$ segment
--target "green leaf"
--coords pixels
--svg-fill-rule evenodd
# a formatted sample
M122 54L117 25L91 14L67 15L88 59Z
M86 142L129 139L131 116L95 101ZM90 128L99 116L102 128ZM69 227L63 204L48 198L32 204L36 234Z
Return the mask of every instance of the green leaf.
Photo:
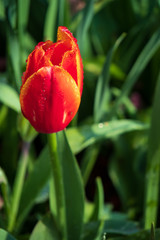
M76 240L80 239L80 237L82 229L83 220L84 208L84 193L82 179L78 165L74 156L72 153L66 138L65 133L64 131L57 133L57 138L58 154L61 165L63 186L64 196L64 204L65 210L64 208L65 214L65 226L67 235L66 240Z
M151 223L153 222L156 224L158 211L159 195L159 187L160 169L160 145L156 151L155 150L155 155L151 156L153 157L147 160L149 160L148 168L146 170L146 189L145 208L145 229L149 229L151 227Z
M95 122L98 122L103 121L104 114L108 111L108 106L110 98L110 90L109 86L110 76L110 68L112 59L115 52L121 42L124 38L124 36L126 35L122 34L115 43L107 55L102 71L100 75L99 76L96 89L94 107L94 118Z
M130 92L132 88L136 82L138 78L149 62L157 50L159 49L160 45L160 29L158 29L153 35L144 48L140 54L138 58L131 69L128 75L122 88L122 90L120 95L117 99L114 106L112 108L111 112L111 116L114 116L116 112L117 109L122 102L124 97L126 97Z
M18 163L17 169L13 186L12 195L12 199L11 204L9 217L8 224L8 231L12 232L15 226L16 218L17 220L17 215L19 207L22 190L24 185L27 168L28 165L29 153L30 144L25 142L23 142L21 154Z
M97 144L95 144L91 145L91 146L87 148L81 161L81 171L84 183L85 187L86 185L93 168L95 163L100 150L99 148L99 144L97 147Z
M20 46L17 34L12 31L8 25L7 33L8 41L7 48L8 46L7 53L8 51L9 67L11 67L7 69L9 69L9 78L10 78L12 82L16 83L17 90L19 91L21 84L22 69L21 68L21 61Z
M3 131L4 128L5 130L5 125L7 125L6 122L7 117L8 113L8 107L4 105L2 107L1 105L0 112L0 127L1 125L0 131L0 135Z
M85 148L93 144L98 141L106 139L109 139L124 133L132 131L141 130L146 130L149 126L139 121L127 120L115 120L113 121L96 124L85 126L84 126L77 128L68 128L67 131L67 135L71 148L74 153L77 153L81 151Z
M138 224L135 222L134 222L127 220L106 220L104 223L103 232L105 232L107 236L125 235L130 235L138 232L139 231Z
M16 22L17 12L17 8L16 1L12 0L2 0L3 2L3 4L5 8L5 16L8 22L10 28L11 27L13 29L17 28L16 27Z
M152 114L151 119L151 125L149 133L148 155L148 160L146 172L146 192L145 213L145 225L146 229L150 228L152 221L156 224L158 205L159 199L158 201L159 195L159 182L160 174L159 176L160 166L160 126L159 122L160 114L160 106L159 102L160 94L160 73L159 75L157 85L155 89L156 89L154 98Z
M34 168L28 177L24 185L21 198L17 223L17 227L15 228L19 228L23 222L29 212L33 206L35 202L36 199L47 182L49 180L51 168L49 158L49 151L47 147L45 147L42 151L34 166Z
M115 239L117 240L143 240L150 239L151 235L150 231L149 230L145 231L147 230L143 231L141 231L137 233L127 237L119 237ZM155 240L159 240L160 238L160 229L156 229L155 232ZM112 237L111 239L112 240ZM114 237L113 239L114 240Z
M95 13L97 13L102 10L105 6L106 5L115 0L104 0L102 1L95 1L94 8Z
M39 204L40 203L42 203L46 201L47 199L48 201L49 195L49 183L47 183L43 188L37 197L35 201L35 202Z
M82 240L95 240L98 235L99 237L100 232L101 233L103 225L103 221L96 221L94 222L89 222L86 224L85 224L83 229Z
M33 127L28 120L28 119L25 118L21 112L18 116L17 127L17 128L22 139L26 142L32 142L36 137L38 134L38 133Z
M124 235L126 236L139 232L139 230L137 226L137 223L131 221L125 220L107 220L105 221L98 221L88 222L84 227L83 235L82 239L85 240L96 239L100 239L100 236L106 236L106 238L107 240L109 236L110 237L116 236L116 237ZM127 237L124 239L128 239ZM120 238L116 238L116 240L118 239Z
M64 20L65 6L65 0L59 0L58 2L59 6L58 11L59 9L58 16L58 24L59 26L63 26L64 24Z
M78 43L81 53L81 54L83 58L86 57L87 51L88 53L88 48L90 48L90 44L86 44L88 43L88 30L90 26L94 13L93 5L94 1L95 0L90 0L92 1L88 1L85 8L83 10L81 21L78 26L77 33L77 39Z
M160 74L159 74L156 87L155 88L155 92L154 96L152 112L151 119L151 124L149 132L149 142L148 146L149 148L148 153L149 165L153 164L152 163L151 160L154 155L159 147L160 147L160 126L159 122L160 116L160 106L159 102L160 94Z
M36 225L29 239L30 240L59 240L61 239L57 231L56 226L52 223L54 223L53 219L50 217L45 217L45 218L39 221Z
M155 228L153 222L151 225L151 239L149 240L155 240Z
M0 229L0 239L3 240L17 240L15 238L6 231L2 229Z
M30 4L30 0L19 0L17 1L18 11L18 34L20 45L22 45L25 37L24 34L25 31L27 27L29 16Z
M28 23L29 15L30 4L30 0L18 0L18 24L19 30L21 30L23 33L24 29L25 31Z
M4 20L5 18L5 10L4 5L2 0L0 0L0 20Z
M19 97L17 93L13 88L8 85L4 83L0 82L0 101L7 106L11 108L17 112L20 112L20 108Z
M101 219L102 217L104 205L104 195L102 182L100 178L98 178L100 177L96 178L96 190L94 202L94 207L93 212L91 218L92 221L96 221Z
M10 211L10 189L8 181L6 176L3 170L2 169L1 167L0 170L0 184L2 192L2 194L4 202L4 207L8 218Z
M57 216L57 207L56 203L57 205L56 198L56 192L54 182L54 178L52 174L50 179L49 186L49 202L50 210L52 214L52 216Z
M56 24L58 8L58 1L56 0L54 1L50 0L49 3L46 15L44 26L44 35L43 37L45 41L49 39L49 40L54 41L56 40Z

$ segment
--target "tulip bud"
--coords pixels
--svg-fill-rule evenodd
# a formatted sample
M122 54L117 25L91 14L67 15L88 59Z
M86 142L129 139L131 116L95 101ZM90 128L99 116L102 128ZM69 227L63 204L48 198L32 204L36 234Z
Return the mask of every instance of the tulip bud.
M66 27L58 27L57 41L55 44L49 40L45 42L40 42L35 48L32 53L28 56L26 70L22 77L22 84L20 92L20 102L23 115L29 120L31 124L38 132L45 133L51 133L63 130L70 122L74 117L78 110L80 104L83 85L83 69L81 55L76 40Z

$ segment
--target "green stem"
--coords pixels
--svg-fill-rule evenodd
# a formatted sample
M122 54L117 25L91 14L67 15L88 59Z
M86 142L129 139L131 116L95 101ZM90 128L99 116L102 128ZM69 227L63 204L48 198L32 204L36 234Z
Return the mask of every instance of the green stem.
M23 142L22 153L20 159L18 168L14 185L13 190L13 196L11 206L11 211L9 216L8 227L8 231L11 232L13 231L16 221L17 214L18 212L21 195L25 178L26 171L27 167L28 159L28 155L29 151L30 143L26 142Z
M59 160L57 149L57 141L56 134L54 133L52 134L48 134L48 142L49 146L50 156L52 167L53 178L55 191L56 205L56 221L59 229L62 233L64 237L65 236L64 229L64 225L63 223L65 218L63 208L64 210L64 195L62 178L61 169L61 164ZM52 197L51 200L53 199Z

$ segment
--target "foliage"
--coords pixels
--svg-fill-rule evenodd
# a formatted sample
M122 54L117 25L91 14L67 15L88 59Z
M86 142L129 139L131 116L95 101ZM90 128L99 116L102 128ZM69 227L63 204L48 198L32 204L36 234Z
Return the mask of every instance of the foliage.
M115 239L119 240L146 239L158 240L160 235L159 208L160 134L159 114L160 82L159 64L160 58L160 0L90 0L86 1L48 0L0 0L0 155L0 240L28 239L33 240L39 239L58 240L100 240ZM84 84L82 98L79 112L64 132L60 132L53 136L47 136L36 132L22 115L20 110L19 97L21 78L26 65L26 59L37 43L48 39L55 42L57 29L60 25L68 28L76 38L82 55L84 70Z

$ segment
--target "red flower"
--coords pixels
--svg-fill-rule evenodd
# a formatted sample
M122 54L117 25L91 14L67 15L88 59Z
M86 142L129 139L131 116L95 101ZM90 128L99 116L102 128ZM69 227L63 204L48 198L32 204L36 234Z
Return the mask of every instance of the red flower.
M22 80L22 84L20 94L20 102L23 115L29 120L31 124L38 132L45 133L53 133L64 129L68 125L75 115L77 113L80 103L83 85L83 67L79 49L77 43L77 41L66 27L58 27L57 41L56 43L50 42L52 41L41 42L36 46L32 53L28 56L26 70L23 75Z

